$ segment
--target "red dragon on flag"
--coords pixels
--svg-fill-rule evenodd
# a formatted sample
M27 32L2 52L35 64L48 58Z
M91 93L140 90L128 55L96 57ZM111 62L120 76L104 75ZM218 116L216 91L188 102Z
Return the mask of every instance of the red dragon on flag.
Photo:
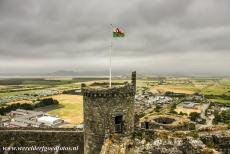
M113 33L113 37L124 37L125 35L123 30L117 27L118 28L114 28Z

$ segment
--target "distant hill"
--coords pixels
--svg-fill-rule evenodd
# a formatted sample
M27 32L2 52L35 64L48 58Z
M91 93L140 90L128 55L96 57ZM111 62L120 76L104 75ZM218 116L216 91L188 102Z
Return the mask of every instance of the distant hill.
M84 77L96 77L94 76L101 77L108 77L109 74L108 70L104 70L88 71L82 71L64 70L59 70L57 71L56 71L48 73L0 73L0 77L38 77L55 76L61 76ZM125 73L121 72L113 71L113 77L116 76L127 75L131 75L126 72Z
M47 76L108 76L108 72L104 71L82 71L76 72L78 71L64 70L58 70L60 71L56 71L52 73L48 73L44 75Z
M48 73L0 73L0 76L5 77L25 77L29 76L33 77L34 75L34 77L38 76L42 77L49 76L108 76L108 72L104 71L78 71L80 72L69 70L59 70L54 72Z
M45 76L79 76L79 73L75 71L62 70L58 70L60 71L57 71L50 73L45 74Z

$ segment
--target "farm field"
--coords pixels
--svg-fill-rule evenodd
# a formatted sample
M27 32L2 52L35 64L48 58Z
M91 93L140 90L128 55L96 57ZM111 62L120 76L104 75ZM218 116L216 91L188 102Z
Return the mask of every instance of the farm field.
M221 104L230 104L230 100L222 99L209 99L213 102L217 102Z
M53 89L64 90L76 88L79 88L82 82L91 83L93 82L91 81L101 81L101 79L97 78L82 78L64 77L46 77L42 78L0 78L0 97L3 96L8 96L23 95L29 93L35 92L41 90ZM103 80L105 79L103 78L102 78Z
M100 79L96 78L83 78L59 77L51 77L47 78L41 78L5 79L0 79L0 105L6 105L19 102L21 103L30 101L30 99L33 99L33 95L38 95L35 99L44 97L43 95L49 94L48 97L52 97L60 102L60 105L63 105L63 108L55 109L49 112L50 114L54 114L59 116L69 122L74 124L81 123L83 118L82 115L82 97L75 95L63 95L57 92L65 90L69 90L73 89L80 88L81 83L90 84L94 82L108 82L104 78ZM138 77L137 80L137 88L145 87L150 89L154 93L164 93L168 91L176 93L180 93L191 94L198 93L203 95L213 102L224 104L230 104L230 78L205 78L183 77ZM112 82L120 82L130 81L130 78L124 77L126 78L114 78ZM10 100L6 104L4 99ZM19 100L13 101L14 98L18 98Z
M83 100L82 96L78 95L66 95L62 94L60 95L52 96L52 98L57 100L59 101L59 105L64 106L61 108L55 109L51 111L47 112L52 115L56 115L64 120L69 123L74 124L81 124L79 123L83 122Z
M158 85L153 87L152 86L151 91L158 91L159 93L163 93L168 91L176 93L179 93L192 94L199 91L198 90L196 87L183 85Z
M198 93L217 103L221 103L230 104L230 79L228 78L201 78L203 79L197 78L172 78L168 77L160 80L152 79L145 80L144 82L137 82L142 84L141 85L149 88L151 92L156 93L164 93L169 91L170 92L178 93L191 94Z
M195 112L200 113L202 112L202 110L201 106L197 106L197 108L195 109L190 108L192 109L189 108L184 108L182 107L184 106L181 105L177 106L178 107L174 110L178 113L181 113L179 112L186 113L188 116L191 112Z

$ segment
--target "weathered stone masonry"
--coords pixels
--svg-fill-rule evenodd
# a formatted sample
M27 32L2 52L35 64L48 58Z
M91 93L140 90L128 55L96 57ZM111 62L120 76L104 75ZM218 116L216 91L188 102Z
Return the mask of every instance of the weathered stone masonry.
M105 139L111 134L115 133L119 133L127 135L131 134L134 130L134 103L136 84L136 74L137 73L133 72L132 77L132 83L125 83L125 85L108 88L104 88L102 87L98 88L82 85L82 90L84 106L84 150L85 154L95 154L100 153L103 144Z
M61 151L57 152L51 151L44 152L34 151L9 151L9 153L8 154L41 154L39 153L46 154L83 154L84 152L84 141L83 132L79 132L73 129L51 129L29 128L15 128L11 129L7 128L8 129L1 128L0 131L0 154L7 154L7 151L3 151L2 147L10 147L8 146L17 147L24 147L37 146L37 147L41 146L41 147L45 146L50 147L56 146L77 147L78 145L78 151Z

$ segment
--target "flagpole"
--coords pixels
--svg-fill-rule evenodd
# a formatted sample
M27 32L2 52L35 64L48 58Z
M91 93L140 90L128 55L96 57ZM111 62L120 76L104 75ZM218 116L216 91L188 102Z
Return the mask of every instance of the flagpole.
M109 87L113 86L112 85L112 69L111 65L112 61L111 63L112 59L112 40L111 38L110 47L110 51L109 55L110 59L110 72L109 83Z
M109 66L110 64L109 69L109 87L113 86L112 85L112 39L114 38L111 38L110 46L109 57L109 64L110 62ZM114 25L110 24L112 28L112 33L113 31L113 26Z

